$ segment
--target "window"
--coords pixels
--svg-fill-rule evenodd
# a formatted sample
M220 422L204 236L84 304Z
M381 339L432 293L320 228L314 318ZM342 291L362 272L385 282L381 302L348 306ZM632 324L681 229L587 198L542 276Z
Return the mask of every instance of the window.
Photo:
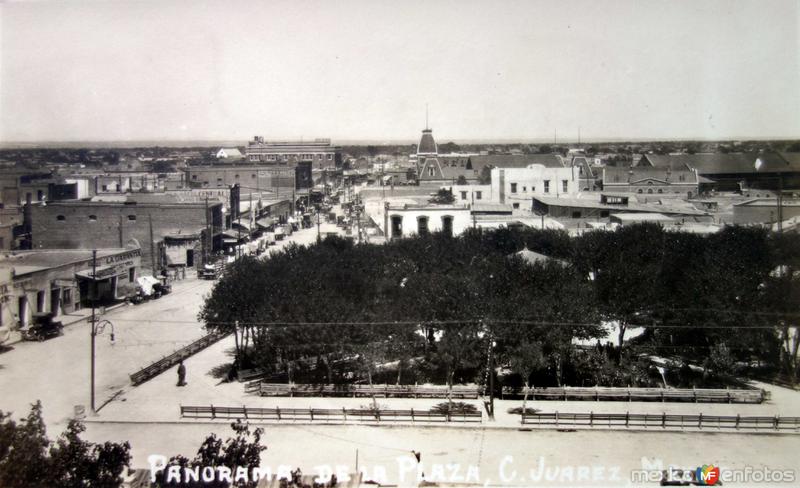
M571 215L572 215L572 218L581 218L581 212L579 211L573 211Z
M240 176L239 174L235 174L235 178L237 181L240 177Z
M453 233L453 216L442 216L442 233L448 237L452 237Z
M518 203L513 203L512 207L515 209L519 209L520 208L520 204Z
M679 175L679 181L683 182L684 180L685 182L685 175Z
M327 158L329 161L332 160L332 154L328 154L327 157Z
M89 215L88 218L90 222L96 222L97 220L97 216L95 215Z
M402 237L402 222L403 218L399 215L392 215L391 218L391 238L395 238Z
M252 174L251 177L251 179L255 179L256 178L256 174Z
M37 199L38 201L42 201L44 199L44 195L42 190L38 190L37 193Z
M435 172L433 167L430 167L429 170L429 176L434 176L434 174Z
M601 210L600 213L600 217L603 218L609 217L609 213L610 214L608 210Z
M461 200L467 200L467 191L462 191L460 192L461 196Z
M657 192L658 193L660 194L664 192L663 191L662 189L658 189Z
M527 187L525 186L523 186L523 190L521 191L526 192L527 192Z
M638 194L642 194L643 192L643 191L641 188L637 190L637 192Z
M648 194L652 194L653 193L653 189L651 188L649 188L647 192Z
M562 192L566 193L567 191L568 193L568 180L562 180Z
M428 217L424 216L421 216L417 218L417 233L420 235L427 235L428 233Z
M129 268L128 277L130 282L134 282L135 280L135 269L136 268L133 267Z
M135 221L137 220L137 216L135 215L128 215L128 217L127 217L129 221Z
M195 174L196 175L192 175L192 180L197 180L197 175Z
M102 188L101 186L102 191L105 191L103 192L107 191L107 185L102 185Z
M317 157L318 160L322 160L323 159L323 155L322 154L318 154Z
M218 186L223 184L223 179L221 178L217 178L217 184Z
M64 305L70 305L72 301L72 289L68 288L64 288L62 291L62 301Z
M511 183L510 186L510 192L513 193L517 193L517 183Z
M56 221L65 221L65 216L63 215L57 215L56 219L58 220Z
M476 191L475 194L475 199L477 200L481 200L482 198L482 192L480 191Z
M544 193L549 193L550 180L545 180L544 183Z

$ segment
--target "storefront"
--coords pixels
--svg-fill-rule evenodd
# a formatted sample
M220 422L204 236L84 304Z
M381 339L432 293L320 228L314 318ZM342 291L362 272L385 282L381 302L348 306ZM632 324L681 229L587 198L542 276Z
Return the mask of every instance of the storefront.
M123 299L134 291L135 283L141 259L141 249L98 249L94 274L92 267L92 250L43 250L8 252L0 255L0 329L11 330L27 326L36 315L51 314L55 317L72 312L90 304L94 289L99 304L107 304Z

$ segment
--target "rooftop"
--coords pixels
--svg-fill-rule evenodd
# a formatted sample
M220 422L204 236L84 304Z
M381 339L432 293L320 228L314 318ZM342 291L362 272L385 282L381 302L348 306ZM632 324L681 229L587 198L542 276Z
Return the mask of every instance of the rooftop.
M0 254L0 268L13 268L15 275L20 275L86 261L91 260L92 256L92 250L82 249L55 249L49 250L10 251ZM97 258L99 263L105 257L139 249L137 248L108 248L97 250Z

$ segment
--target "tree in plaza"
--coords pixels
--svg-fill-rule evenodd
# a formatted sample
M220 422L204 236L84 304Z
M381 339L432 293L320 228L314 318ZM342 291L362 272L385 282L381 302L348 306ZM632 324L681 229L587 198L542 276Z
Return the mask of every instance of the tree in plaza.
M247 424L238 421L230 425L236 435L224 441L213 433L204 440L195 457L191 460L181 455L172 457L162 471L157 472L155 487L160 488L172 487L191 488L227 488L232 486L242 488L255 488L259 480L247 479L235 479L237 467L246 467L250 474L253 468L259 468L261 453L268 448L260 443L264 431L259 428L251 431ZM215 468L215 480L211 482L187 480L182 478L178 480L170 479L169 474L170 466L192 469L210 466ZM227 468L233 483L227 481L218 468Z
M41 403L37 402L32 407L29 415L18 424L9 419L9 415L0 413L0 486L7 488L74 488L87 487L112 488L121 486L123 481L121 476L130 463L130 447L128 443L119 444L108 442L101 444L94 444L81 439L80 434L86 429L78 420L70 420L67 429L54 444L47 439L43 420Z
M613 232L590 232L578 239L576 253L582 260L580 267L583 272L591 273L599 312L606 321L614 322L618 328L619 354L618 364L621 360L626 331L632 325L647 325L652 319L653 306L658 298L658 289L655 281L662 267L664 230L658 224L639 224L620 228Z

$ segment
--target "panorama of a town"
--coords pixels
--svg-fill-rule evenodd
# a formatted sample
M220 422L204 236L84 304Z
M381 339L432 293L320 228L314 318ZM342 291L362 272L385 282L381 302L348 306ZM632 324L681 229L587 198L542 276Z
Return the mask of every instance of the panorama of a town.
M89 1L0 3L0 488L193 488L800 486L800 37L800 4L795 0L427 2Z

